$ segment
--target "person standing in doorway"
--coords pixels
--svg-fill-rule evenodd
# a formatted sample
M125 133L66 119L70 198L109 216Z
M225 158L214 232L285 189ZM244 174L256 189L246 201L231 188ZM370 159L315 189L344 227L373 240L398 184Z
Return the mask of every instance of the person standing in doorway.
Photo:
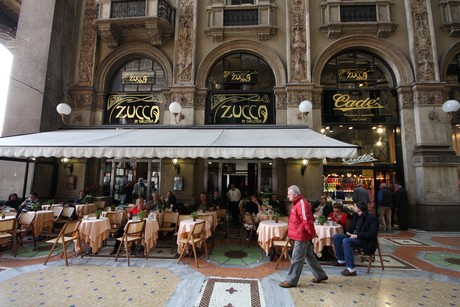
M132 193L133 197L133 199L141 198L145 199L146 186L142 177L141 176L138 180L138 182L134 185Z
M394 201L395 209L397 212L398 216L399 230L408 230L408 216L409 206L408 195L407 190L403 187L401 186L401 182L397 180L394 183L395 190L394 197Z
M388 188L386 183L380 183L380 189L377 195L377 208L380 226L381 230L386 230L391 231L391 216L393 208L393 192Z
M241 193L239 189L235 187L236 186L232 183L228 192L227 191L227 196L230 206L230 211L232 215L233 223L235 226L239 225L239 204L241 197Z
M365 188L363 183L358 183L356 188L353 191L353 198L352 196L353 203L363 202L367 204L369 204L370 200L370 196L368 190Z
M315 255L313 250L313 246L311 240L317 235L314 227L312 211L310 203L301 195L298 186L293 185L288 188L288 199L292 202L293 206L289 218L288 235L289 239L294 240L294 245L291 264L285 281L282 282L278 285L284 288L296 287L300 278L304 265L305 259L310 267L314 276L311 282L316 283L320 283L328 279L328 277L322 268Z

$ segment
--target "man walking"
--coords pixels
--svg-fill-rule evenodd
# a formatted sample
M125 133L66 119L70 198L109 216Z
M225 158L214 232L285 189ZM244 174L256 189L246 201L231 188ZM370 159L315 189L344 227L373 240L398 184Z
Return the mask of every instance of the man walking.
M381 230L386 230L391 231L392 220L391 219L393 207L393 192L387 187L386 183L380 183L380 189L377 196L377 208L380 226Z
M281 282L279 285L284 288L296 287L298 283L304 264L305 258L315 277L310 281L314 283L319 283L328 279L328 277L319 263L313 251L312 238L316 236L313 220L312 212L310 203L301 195L298 187L294 185L288 188L288 198L293 204L289 218L288 235L289 239L294 240L294 246L292 256L292 261L285 281Z
M399 230L408 230L408 214L409 206L408 195L407 190L403 187L401 185L400 181L395 181L394 183L395 191L394 196L394 200L395 210L397 211L398 215Z

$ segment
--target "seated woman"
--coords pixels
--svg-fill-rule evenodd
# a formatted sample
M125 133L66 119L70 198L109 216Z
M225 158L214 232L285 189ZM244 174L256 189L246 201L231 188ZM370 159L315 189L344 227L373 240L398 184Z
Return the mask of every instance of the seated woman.
M337 202L333 204L333 212L330 213L328 217L330 217L332 220L334 222L341 225L345 234L346 230L346 226L348 217L347 213L343 212L343 205L344 204Z

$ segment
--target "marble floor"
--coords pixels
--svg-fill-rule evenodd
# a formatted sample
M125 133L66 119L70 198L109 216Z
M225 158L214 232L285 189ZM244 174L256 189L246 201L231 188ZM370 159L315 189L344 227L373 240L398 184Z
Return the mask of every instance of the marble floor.
M132 259L130 268L123 258L115 262L113 257L71 257L68 268L60 257L53 257L51 262L44 266L44 253L20 253L16 259L3 250L0 256L0 306L175 306L307 306L311 305L336 306L460 306L460 233L436 232L427 232L415 230L380 234L380 244L384 258L385 271L380 270L379 263L374 263L368 275L366 263L357 262L357 277L343 277L340 273L341 269L323 262L323 267L330 279L320 284L310 283L312 276L306 264L298 287L287 289L279 287L278 283L284 280L289 263L283 259L278 270L274 269L275 265L253 241L249 248L246 240L240 244L235 237L223 240L216 239L209 259L201 257L197 269L193 257L185 257L179 264L176 259L154 258L146 260L142 258Z

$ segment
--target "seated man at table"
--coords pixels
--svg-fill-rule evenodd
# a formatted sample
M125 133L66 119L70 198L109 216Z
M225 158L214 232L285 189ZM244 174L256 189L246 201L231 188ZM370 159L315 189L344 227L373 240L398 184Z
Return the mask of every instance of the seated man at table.
M244 209L245 213L249 213L252 215L253 215L254 220L257 218L254 216L258 215L260 203L259 205L256 195L251 195L250 197L250 201L245 204L245 208ZM253 225L245 224L246 232L246 240L249 240L250 236L251 227L255 227L255 225Z
M269 204L273 209L273 210L278 212L281 216L288 216L287 210L284 202L279 200L277 194L272 194L270 199Z
M132 217L138 215L141 211L145 212L145 217L147 217L148 213L144 206L145 203L143 198L137 198L136 201L136 206L131 209L128 213L129 219L132 219ZM131 246L131 255L142 253L143 253L144 249L142 245L138 244L136 249L136 244L133 242ZM115 238L118 238L123 236L126 223L122 223L115 234ZM118 240L116 240L115 243L114 248L109 255L113 255L117 253L119 246L122 243Z
M19 206L17 216L19 216L21 212L35 211L34 210L33 205L39 203L38 194L37 192L32 192L27 199Z
M196 212L209 211L213 211L216 209L214 205L209 201L205 192L201 192L199 198L195 203L195 205L194 207Z
M220 196L218 191L217 190L213 192L213 195L210 201L211 202L211 206L215 207L217 209L223 209L226 207L224 199L221 197Z
M177 212L178 208L178 204L175 196L172 191L167 191L166 197L164 201L165 205L166 203L166 208L168 208L172 210L173 212Z
M313 214L316 220L321 214L327 218L332 211L333 213L333 210L332 205L327 203L327 198L325 195L321 195L323 196L320 196L319 203L316 203L312 208Z
M87 201L86 195L84 191L82 191L84 190L80 191L78 196L76 198L75 197L74 204L85 204Z
M333 236L334 245L337 259L335 266L346 266L346 269L340 273L345 276L356 276L357 274L355 269L353 248L362 248L365 254L373 254L377 247L376 242L378 231L378 222L376 217L368 212L368 208L367 203L359 202L354 204L353 208L355 213L352 218L350 226L346 234L337 234Z

